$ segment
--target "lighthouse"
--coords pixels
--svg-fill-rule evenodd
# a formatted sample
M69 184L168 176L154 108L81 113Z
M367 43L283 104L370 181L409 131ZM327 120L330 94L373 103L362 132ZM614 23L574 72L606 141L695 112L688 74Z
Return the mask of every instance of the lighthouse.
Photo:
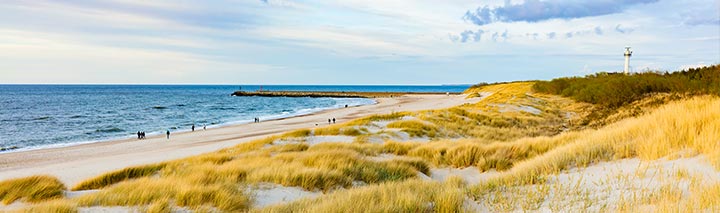
M624 73L624 74L628 74L629 72L629 60L632 54L631 47L625 47L624 58L625 56Z

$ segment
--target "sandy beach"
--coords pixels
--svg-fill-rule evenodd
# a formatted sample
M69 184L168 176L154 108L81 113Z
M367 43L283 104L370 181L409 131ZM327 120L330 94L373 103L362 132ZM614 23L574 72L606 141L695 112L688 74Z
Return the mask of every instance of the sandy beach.
M149 137L145 140L129 139L101 142L58 148L53 148L7 153L0 153L0 180L33 175L44 174L55 176L69 186L73 185L83 180L106 172L131 166L176 159L213 151L248 141L291 130L318 126L326 126L328 118L336 118L338 123L345 122L357 118L375 114L382 114L403 111L410 111L445 108L462 104L476 102L478 98L466 99L464 95L406 95L401 97L389 98L376 98L377 104L346 108L328 110L306 115L257 123L232 125L216 128L171 134L170 139L166 139L165 135Z

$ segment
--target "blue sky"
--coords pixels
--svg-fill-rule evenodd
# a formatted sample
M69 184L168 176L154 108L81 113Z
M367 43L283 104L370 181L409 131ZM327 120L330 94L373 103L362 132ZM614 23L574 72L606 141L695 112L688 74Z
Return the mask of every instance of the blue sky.
M0 83L223 84L451 84L542 79L623 70L623 46L632 46L635 51L630 63L633 71L672 70L720 63L720 0L515 0L511 1L429 0L390 0L376 1L342 0L325 1L305 0L161 1L127 0L98 1L88 0L44 1L11 1L0 4Z

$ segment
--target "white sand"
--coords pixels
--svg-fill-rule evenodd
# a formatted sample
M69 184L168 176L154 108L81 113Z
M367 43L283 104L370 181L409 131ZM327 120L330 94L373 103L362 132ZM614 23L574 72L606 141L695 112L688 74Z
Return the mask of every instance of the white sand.
M676 187L683 192L682 197L689 197L689 188L692 178L698 177L700 184L709 185L720 182L720 171L715 170L708 162L705 156L698 155L692 157L669 160L663 159L648 161L642 161L638 158L624 159L608 162L602 162L583 168L572 168L555 175L548 176L548 182L544 184L505 188L502 194L510 199L516 199L532 195L537 195L542 187L547 187L547 195L539 200L539 208L529 212L552 212L554 208L569 212L604 212L614 210L623 199L632 199L635 195L639 199L649 197L663 187L671 186ZM487 201L465 203L482 212L491 212L495 209L488 207L494 203L490 196L498 196L491 192L486 197ZM521 210L522 200L514 203L516 210ZM641 207L649 212L654 209L651 205Z
M264 183L257 186L259 187L251 189L251 193L254 193L255 197L253 208L260 208L272 205L291 202L299 199L306 198L314 198L323 194L320 192L315 192L307 191L299 187L288 187L277 184Z
M350 136L335 135L331 136L310 136L305 138L308 145L311 146L321 143L333 142L342 143L350 143L354 141L356 137Z
M444 181L448 178L453 176L457 176L461 178L470 185L478 184L483 180L485 180L497 174L497 172L493 171L495 170L481 173L477 167L469 167L460 169L456 168L435 168L431 169L431 179L438 181Z
M411 111L446 108L467 103L478 102L480 98L465 99L464 95L408 95L400 97L376 99L378 103L374 105L370 105L329 110L309 115L249 124L242 124L192 132L171 134L171 140L166 140L164 136L154 136L142 141L129 139L65 147L0 154L0 180L39 174L45 174L56 176L68 186L72 186L85 179L110 171L130 166L145 164L181 158L213 151L256 139L291 130L303 128L314 128L316 123L324 126L328 118L337 118L339 123L374 114L383 114L402 111Z

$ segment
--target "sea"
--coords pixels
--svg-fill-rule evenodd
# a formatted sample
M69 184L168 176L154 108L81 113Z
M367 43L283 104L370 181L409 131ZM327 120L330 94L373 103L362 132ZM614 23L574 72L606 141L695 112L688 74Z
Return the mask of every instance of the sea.
M375 100L360 98L259 97L238 97L229 95L238 90L255 91L259 89L273 91L330 91L365 92L462 92L470 85L402 86L378 86L296 85L98 85L0 85L0 152L9 152L83 144L135 137L138 131L144 131L148 136L168 132L190 131L191 126L213 128L220 126L253 122L255 117L265 120L276 119L302 115L329 109L351 106L374 104Z

